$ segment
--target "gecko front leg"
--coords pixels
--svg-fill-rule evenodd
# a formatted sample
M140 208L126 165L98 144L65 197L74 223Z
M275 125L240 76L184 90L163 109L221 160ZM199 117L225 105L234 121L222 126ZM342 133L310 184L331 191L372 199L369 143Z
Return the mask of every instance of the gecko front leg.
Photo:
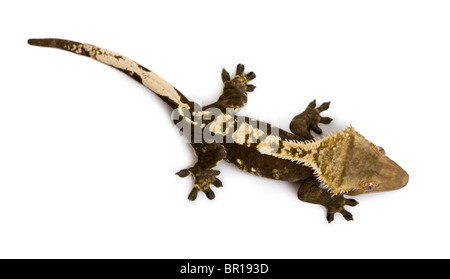
M293 133L305 139L305 140L314 139L310 132L311 130L318 134L322 134L322 130L318 125L319 123L328 124L332 121L332 118L326 117L321 117L320 113L328 109L331 102L322 103L319 107L316 108L316 102L314 99L307 107L303 112L293 118L291 122L289 127L292 132Z
M326 190L320 188L319 182L314 178L309 178L302 182L298 191L298 198L302 201L316 204L320 204L324 206L327 210L327 217L328 222L332 222L334 219L334 214L338 212L342 214L344 218L348 221L353 220L352 214L345 210L344 205L355 206L359 203L353 199L347 199L342 196L344 195L333 195Z
M209 200L215 199L215 194L210 188L211 184L217 187L222 187L222 183L216 176L220 174L220 171L213 169L218 163L226 157L226 152L224 147L217 143L193 143L192 145L197 156L197 162L191 167L187 169L184 169L176 173L179 177L187 177L188 175L192 175L194 179L194 185L188 197L189 200L194 201L196 198L199 191L203 191Z

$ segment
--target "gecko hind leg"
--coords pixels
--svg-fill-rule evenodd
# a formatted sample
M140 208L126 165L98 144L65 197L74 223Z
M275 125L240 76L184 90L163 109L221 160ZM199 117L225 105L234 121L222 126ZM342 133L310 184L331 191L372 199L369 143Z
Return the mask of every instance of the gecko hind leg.
M298 198L302 201L310 203L319 204L323 205L326 208L327 212L326 218L328 222L332 222L334 219L334 214L338 212L342 214L346 221L350 221L354 219L351 213L344 209L344 205L355 206L358 204L357 200L344 198L343 195L333 195L326 190L320 188L320 183L314 178L309 178L301 183L300 187L298 191Z
M222 183L216 176L220 174L220 171L213 169L218 163L226 157L226 152L224 147L217 143L206 144L206 143L191 144L192 145L197 156L197 161L192 167L178 171L176 174L181 177L185 177L192 175L194 179L194 185L188 197L189 200L194 201L197 197L198 192L200 191L204 192L207 198L211 200L215 198L215 194L210 188L211 184L217 187L222 187Z
M309 139L313 139L313 136L311 134L311 130L318 134L322 134L322 129L317 125L320 123L325 124L329 124L332 120L332 118L326 117L321 117L320 113L328 109L330 105L330 102L326 102L322 104L316 108L316 100L312 100L307 107L303 112L293 118L291 122L289 127L292 132L293 133L307 140Z

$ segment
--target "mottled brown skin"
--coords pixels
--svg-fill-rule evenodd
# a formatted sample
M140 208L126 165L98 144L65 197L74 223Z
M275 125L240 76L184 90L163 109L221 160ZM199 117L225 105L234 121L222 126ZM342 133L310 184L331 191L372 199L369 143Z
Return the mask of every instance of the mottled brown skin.
M353 220L352 215L344 209L344 205L357 206L356 200L344 198L343 193L320 182L317 171L306 165L294 160L279 157L275 154L270 155L261 151L268 146L260 146L245 139L245 143L208 141L202 138L201 142L191 144L198 159L192 167L181 170L176 174L182 177L193 176L194 185L189 195L189 200L195 200L199 191L203 191L209 200L216 196L209 186L222 187L222 182L216 177L221 173L214 169L222 159L247 172L263 177L291 182L299 185L298 198L303 201L323 205L327 211L327 221L332 222L335 213L341 213L346 220ZM359 136L356 143L345 158L344 164L347 169L336 174L349 176L343 180L351 186L345 194L358 194L374 191L394 190L405 186L408 180L408 175L392 161L373 148L372 144ZM30 45L58 48L92 58L118 69L150 89L167 104L175 110L182 108L188 110L193 116L198 109L198 105L190 101L176 89L146 68L127 58L107 50L90 45L67 40L55 39L29 39ZM289 126L292 133L278 129L281 151L284 143L289 153L282 156L294 155L301 159L309 151L313 161L322 158L319 167L330 166L332 171L324 169L323 173L336 180L333 164L326 160L335 160L326 157L325 149L310 151L301 149L301 144L310 142L313 138L311 131L321 134L319 123L326 124L332 122L331 118L321 116L321 113L329 108L329 102L316 107L316 102L312 101L303 112L293 118ZM247 83L257 76L252 72L244 74L244 65L238 64L234 78L225 70L222 71L223 91L216 102L199 109L202 113L210 108L217 108L233 121L236 129L238 118L234 113L247 103L248 93L254 90L255 86ZM204 126L212 123L214 119L194 121L183 114L180 119L174 120L175 124L185 121L193 128L191 134L186 135L193 143L196 133L203 133ZM268 136L275 128L266 123ZM245 123L252 127L253 122L245 117ZM292 148L289 142L295 142L298 147ZM357 168L350 167L356 163L361 165ZM235 112L228 114L230 108ZM258 122L257 128L263 122Z

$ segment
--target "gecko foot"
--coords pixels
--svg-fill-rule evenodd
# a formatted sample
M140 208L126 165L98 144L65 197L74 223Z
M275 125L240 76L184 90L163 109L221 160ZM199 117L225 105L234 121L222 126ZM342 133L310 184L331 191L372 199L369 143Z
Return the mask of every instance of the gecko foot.
M246 74L244 74L244 70L245 68L243 64L238 64L236 71L235 77L231 80L230 74L224 69L223 68L222 75L222 79L224 83L225 89L230 88L234 88L239 89L245 92L253 92L256 87L256 86L249 84L247 84L247 82L256 78L256 76L254 72L250 72Z
M342 196L336 196L329 202L323 205L327 210L327 214L326 218L329 223L333 221L334 219L334 214L338 212L343 215L344 219L348 221L352 221L353 220L353 216L351 213L344 209L345 204L353 207L357 205L358 203L357 201L353 199L349 199L345 198L341 195Z
M329 191L325 190L320 187L320 183L314 178L310 178L301 182L298 192L298 198L302 201L316 204L320 204L326 208L327 212L326 218L329 223L334 220L334 214L338 213L342 214L344 218L348 221L353 220L352 214L345 210L343 206L355 206L358 204L357 200L344 198L343 194L339 195L332 195Z
M194 201L197 197L198 192L200 191L204 192L207 198L211 200L215 198L214 192L210 189L210 185L212 184L217 187L223 187L222 183L216 176L220 174L220 171L212 169L205 169L198 167L193 167L188 169L184 169L175 174L181 177L187 177L188 175L192 175L194 179L194 185L188 197L189 200Z
M323 117L319 114L324 111L328 109L330 105L330 102L323 103L318 107L316 107L316 100L313 100L302 113L294 117L290 124L290 128L293 133L300 136L307 138L311 137L309 132L311 130L318 134L322 134L322 129L318 125L320 123L325 124L329 124L333 119L329 117Z

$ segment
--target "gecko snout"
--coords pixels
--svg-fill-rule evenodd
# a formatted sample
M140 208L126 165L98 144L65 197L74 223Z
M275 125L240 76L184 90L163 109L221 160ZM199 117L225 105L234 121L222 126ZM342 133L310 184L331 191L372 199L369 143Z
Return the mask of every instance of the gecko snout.
M408 184L409 180L409 176L405 171L403 175L402 173L401 182L401 188L405 187Z

